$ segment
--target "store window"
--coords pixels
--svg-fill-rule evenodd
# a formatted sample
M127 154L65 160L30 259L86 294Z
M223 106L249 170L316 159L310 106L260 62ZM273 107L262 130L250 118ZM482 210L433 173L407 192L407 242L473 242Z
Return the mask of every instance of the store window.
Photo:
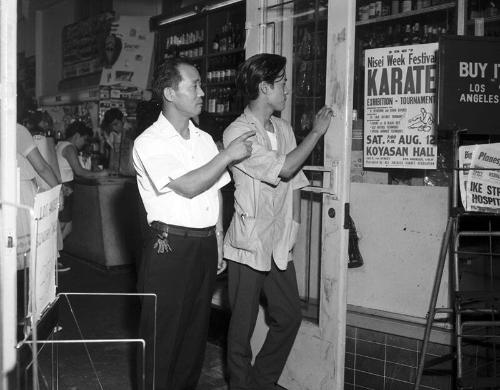
M448 186L451 174L450 140L447 134L441 134L437 127L437 43L442 35L455 34L457 30L457 2L444 0L404 0L382 1L358 0L356 20L356 53L355 57L353 145L351 181L356 182L397 185L438 186Z

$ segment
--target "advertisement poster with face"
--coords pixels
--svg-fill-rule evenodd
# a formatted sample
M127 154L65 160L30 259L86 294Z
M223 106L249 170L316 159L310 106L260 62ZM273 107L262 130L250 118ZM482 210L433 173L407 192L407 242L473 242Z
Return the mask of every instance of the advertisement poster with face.
M437 163L436 129L435 122L437 78L436 71L436 59L437 43L391 47L366 50L365 56L364 113L364 168L373 168L436 169Z
M100 85L110 85L133 86L141 89L145 89L147 85L150 70L154 39L154 35L149 30L149 19L146 17L120 16L112 25L110 33L104 40L104 46L102 52L103 71L101 76Z

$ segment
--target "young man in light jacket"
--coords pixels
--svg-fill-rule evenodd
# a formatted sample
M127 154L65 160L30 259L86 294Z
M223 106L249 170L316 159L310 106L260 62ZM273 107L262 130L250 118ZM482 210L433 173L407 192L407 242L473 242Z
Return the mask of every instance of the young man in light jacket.
M291 261L290 252L295 242L300 221L300 188L307 186L309 182L300 168L315 146L328 129L333 114L331 108L323 107L316 115L314 127L298 147L290 123L272 115L284 109L288 93L285 70L286 58L272 54L258 54L248 59L241 67L237 76L237 86L244 95L248 96L249 102L242 115L225 130L223 138L225 147L242 134L251 130L257 133L252 139L252 155L247 159L231 167L235 186L235 212L224 241L224 256L228 261L228 281L229 297L232 313L228 337L228 367L231 390L256 389L263 390L274 389L283 369L301 322L301 310L294 265ZM270 319L268 335L252 367L252 354L250 340L256 321L261 293L265 295Z

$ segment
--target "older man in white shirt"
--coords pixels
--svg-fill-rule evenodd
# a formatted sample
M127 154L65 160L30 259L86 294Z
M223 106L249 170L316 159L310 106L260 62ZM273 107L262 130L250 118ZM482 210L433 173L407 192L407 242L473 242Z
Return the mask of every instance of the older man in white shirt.
M208 329L211 297L217 269L217 263L222 264L222 227L219 189L230 181L226 167L251 155L251 143L247 139L256 134L252 130L239 137L220 153L210 135L197 128L189 119L201 113L204 93L201 88L201 78L195 67L180 58L165 61L160 71L154 87L157 94L163 98L162 110L157 121L142 133L134 143L133 158L140 195L144 204L150 229L150 236L146 240L138 278L138 292L158 294L156 323L154 313L143 301L139 334L146 340L146 388L151 390L153 379L157 390L180 390L195 389L201 372ZM156 329L156 346L153 338Z

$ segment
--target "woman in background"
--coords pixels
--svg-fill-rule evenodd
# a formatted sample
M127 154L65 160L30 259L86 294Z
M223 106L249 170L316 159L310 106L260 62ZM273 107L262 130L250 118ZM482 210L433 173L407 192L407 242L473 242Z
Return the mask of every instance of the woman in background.
M115 155L119 156L120 151L120 147L122 140L124 128L124 115L120 109L112 108L105 112L101 125L103 139L102 152L104 156L103 167L108 168L112 160L112 154L116 153Z
M94 171L87 170L83 167L78 157L78 153L85 145L88 139L93 136L93 131L82 122L77 121L70 124L66 130L66 140L58 142L56 146L56 152L63 186L62 190L64 197L65 208L59 214L59 220L61 224L62 234L63 239L69 235L72 229L72 209L74 182L74 175L86 178L96 178L108 176L108 170Z

